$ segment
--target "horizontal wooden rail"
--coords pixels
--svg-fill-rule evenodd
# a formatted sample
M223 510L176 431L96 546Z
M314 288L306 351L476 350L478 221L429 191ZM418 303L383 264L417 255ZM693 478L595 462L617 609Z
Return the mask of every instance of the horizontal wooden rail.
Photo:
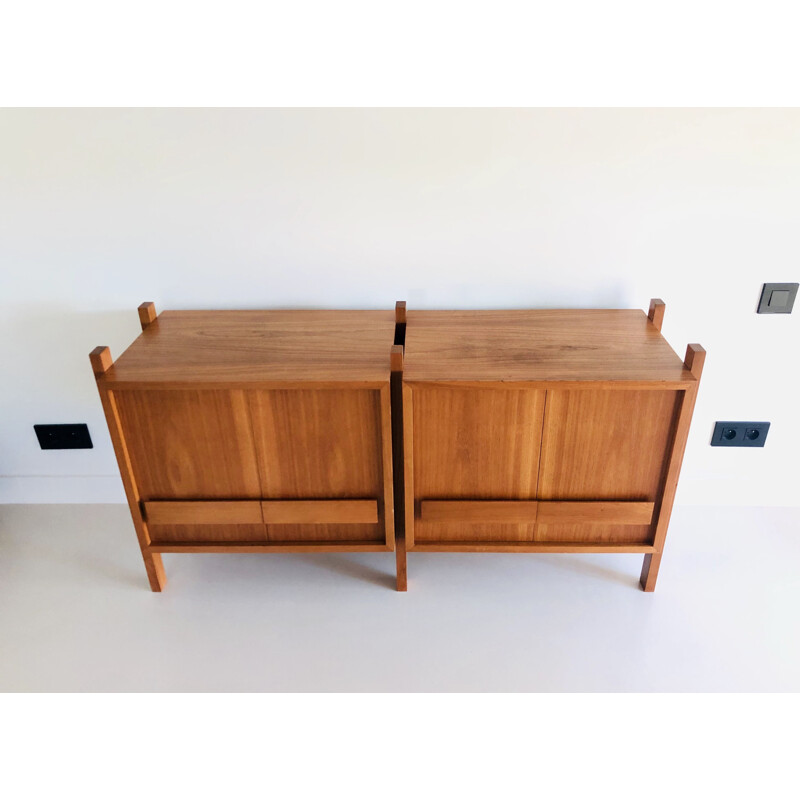
M151 501L143 502L144 517L150 525L191 524L195 525L268 524L353 524L378 522L378 505L376 499L362 500L277 500Z
M571 542L559 543L554 542L542 543L501 542L481 544L477 544L473 542L448 542L444 543L416 543L408 550L418 552L509 553L624 553L647 554L657 552L653 545L631 544L602 544L594 545Z
M376 500L278 500L278 501L261 501L263 520L266 524L286 524L345 523L349 524L378 522L378 509Z
M172 543L158 543L152 544L147 548L148 552L156 554L165 553L299 553L356 552L382 552L391 551L392 547L385 544L373 541L341 541L337 542L308 542L266 543L262 544L249 542L213 543L188 542Z
M446 500L425 500L420 503L420 520L427 522L454 522L470 524L489 523L520 524L548 524L569 523L639 525L651 524L654 507L652 502L624 501L554 501Z
M259 524L263 523L260 500L243 500L239 501L150 501L143 503L146 522L153 525L190 524L194 525Z
M425 522L499 523L534 523L537 515L537 501L500 501L488 500L466 501L439 501L427 500L421 502L420 517Z
M650 502L616 501L539 501L537 524L575 523L605 523L627 525L649 525L652 519L655 504Z

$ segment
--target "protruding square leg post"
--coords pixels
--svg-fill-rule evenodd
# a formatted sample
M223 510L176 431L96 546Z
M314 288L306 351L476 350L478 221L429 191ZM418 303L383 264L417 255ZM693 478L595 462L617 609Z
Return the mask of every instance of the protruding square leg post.
M118 463L130 510L143 558L151 590L155 592L161 592L167 583L161 555L150 551L150 538L146 523L142 515L139 496L132 470L118 414L113 392L104 385L104 375L113 363L109 348L101 346L94 349L89 355Z
M648 592L653 592L655 588L662 555L661 553L653 553L644 555L643 566L640 579L640 584L643 591Z
M406 301L397 301L395 308L395 333L394 344L404 346L405 344L405 339L407 320Z
M154 303L152 302L144 302L138 308L138 312L142 331L145 331L150 324L156 320L157 314Z
M648 314L648 317L658 331L661 331L665 310L665 302L659 298L653 298L650 302Z
M641 588L646 592L654 592L676 491L678 479L683 458L699 384L705 360L706 352L700 344L688 344L684 363L685 367L697 381L683 392L672 449L669 459L663 495L657 511L654 538L655 553L645 555L640 581ZM651 301L651 312L658 301Z
M407 591L407 565L406 542L404 532L401 536L396 533L395 538L396 570L396 587L397 591L402 592Z
M403 345L398 343L391 347L391 403L393 470L396 569L397 579L397 591L407 591L407 561L405 531L404 462L403 447L403 413L402 402L403 362ZM405 327L405 305L403 302L403 323L397 322Z
M146 549L142 549L142 554L148 579L150 584L150 587L153 592L160 592L165 588L167 581L161 554L148 552Z

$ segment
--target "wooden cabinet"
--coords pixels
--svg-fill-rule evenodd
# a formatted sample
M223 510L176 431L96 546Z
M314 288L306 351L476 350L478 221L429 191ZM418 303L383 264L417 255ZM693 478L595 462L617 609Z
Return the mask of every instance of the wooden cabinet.
M142 336L113 364L108 348L96 348L91 359L152 589L159 591L165 583L161 553L215 552L396 551L398 589L405 590L408 551L631 552L644 554L643 589L654 588L704 356L700 345L690 345L682 362L659 333L664 304L653 300L649 315L630 310L409 311L400 302L394 311L168 311L156 316L152 303L141 306Z
M401 551L634 552L646 555L641 584L646 591L654 588L704 356L701 346L691 344L682 362L659 333L664 304L653 300L649 315L633 310L411 311L406 314L403 383L404 537L398 537Z
M164 577L160 554L167 552L228 552L393 550L394 542L390 399L390 352L394 337L394 315L389 311L166 311L157 317L148 303L141 310L143 333L113 365L107 347L94 350L92 360L152 589L163 589Z

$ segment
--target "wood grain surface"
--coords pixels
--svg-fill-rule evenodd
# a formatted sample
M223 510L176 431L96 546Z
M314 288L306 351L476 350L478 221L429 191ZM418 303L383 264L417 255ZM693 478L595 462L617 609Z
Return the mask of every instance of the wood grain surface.
M640 581L642 589L647 592L654 591L657 579L684 454L706 355L705 349L697 343L690 343L687 347L685 357L685 366L693 375L698 383L682 393L672 446L667 461L663 493L657 505L654 542L657 552L645 556Z
M679 396L675 391L648 392L632 391L548 391L543 431L541 469L538 497L543 500L636 500L652 502L658 494L664 469L664 462L675 420Z
M403 385L402 377L404 356L403 345L405 334L405 302L397 301L396 308L395 344L391 347L390 358L391 375L390 387L392 482L394 513L394 533L392 542L395 552L396 576L396 590L400 592L407 591L407 543L406 532L404 430Z
M415 499L518 500L535 498L538 478L539 452L545 393L537 390L494 391L487 389L456 389L428 385L415 387L410 397L413 410L413 490ZM453 537L533 540L533 524L462 528L448 523L430 523L415 514L412 537L416 543Z
M261 497L265 499L350 499L381 498L381 516L387 504L391 506L391 481L384 481L383 417L381 413L382 394L377 390L275 390L249 393L253 433L255 437ZM270 541L304 540L308 538L323 540L337 537L375 540L387 538L381 522L350 527L339 525L328 526L320 524L267 525L267 536ZM383 358L388 363L388 346Z
M490 500L468 501L444 501L422 500L420 504L420 521L424 523L435 523L450 522L472 524L482 523L531 524L535 522L537 514L537 501L500 501Z
M119 412L140 494L142 500L163 500L260 499L261 492L255 446L245 392L217 390L153 392L136 390L120 392L116 395Z
M394 340L394 311L284 310L209 311L165 311L144 326L143 332L102 377L109 385L124 388L128 384L147 386L161 385L178 388L187 383L196 387L209 384L252 384L258 382L387 382L389 378L388 352Z
M598 542L594 544L578 543L566 541L533 543L509 541L476 542L455 540L418 544L412 549L417 552L514 553L621 553L654 554L656 549L651 545L631 543L626 544Z
M665 473L666 462L680 404L680 391L548 391L543 431L542 454L538 497L542 500L621 500L654 503L660 496ZM653 541L654 532L650 520L652 509L641 525L600 524L603 520L571 521L540 520L535 537L537 541L565 541L645 543Z
M694 378L642 310L513 310L491 311L422 311L408 310L407 314L405 380L411 383L418 381L486 381L505 382L526 381L693 382Z
M260 505L263 516L263 521L267 524L345 524L351 523L373 524L378 522L378 504L376 500L296 500L262 501Z
M100 346L93 349L90 354L90 360L115 453L132 520L142 555L150 587L153 592L161 592L166 585L166 577L161 556L148 550L152 540L148 526L143 517L139 489L134 475L114 393L102 384L103 375L113 362L109 347Z
M427 522L495 523L584 524L650 525L655 505L651 502L578 501L500 501L490 500L468 501L443 501L421 500L420 505L420 519Z
M208 525L247 524L263 524L261 505L257 500L242 500L240 501L151 501L143 503L145 518L150 525L177 524Z

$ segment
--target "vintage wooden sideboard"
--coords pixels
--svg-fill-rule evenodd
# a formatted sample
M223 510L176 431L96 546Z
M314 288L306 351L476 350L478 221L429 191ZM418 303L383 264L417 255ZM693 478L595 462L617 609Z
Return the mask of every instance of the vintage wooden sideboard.
M623 552L644 554L641 586L646 592L654 590L705 353L700 345L690 344L683 362L660 334L665 304L653 299L648 314L635 310L411 311L406 314L402 384L404 530L397 536L400 561L407 552Z
M166 311L157 316L152 302L139 307L143 332L114 364L107 346L94 349L91 360L152 590L165 587L162 553L389 551L394 550L393 491L390 403L390 351L394 343L395 321L392 311L279 310L257 311Z
M654 590L705 353L699 345L690 345L682 362L659 333L665 305L655 299L648 314L632 310L408 311L402 302L392 311L167 311L157 316L152 302L139 306L142 333L114 364L107 346L96 348L90 356L152 590L165 586L162 553L395 551L398 590L406 590L407 552L627 552L644 554L641 588Z

